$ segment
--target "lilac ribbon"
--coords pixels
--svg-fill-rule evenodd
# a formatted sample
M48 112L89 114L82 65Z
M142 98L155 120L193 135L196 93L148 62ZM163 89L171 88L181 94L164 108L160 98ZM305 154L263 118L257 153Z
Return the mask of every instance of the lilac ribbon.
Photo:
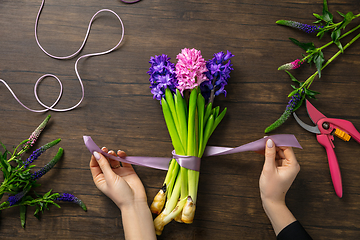
M4 84L8 89L18 103L25 108L30 111L39 113L49 111L63 112L72 110L79 106L82 102L85 96L85 92L83 82L78 71L78 64L80 60L88 57L104 55L114 51L119 47L123 40L124 36L124 25L119 15L115 12L109 9L102 9L96 12L90 20L87 30L86 34L82 43L78 50L74 53L70 55L66 56L57 56L53 55L48 52L42 47L38 38L37 30L40 17L43 8L46 0L42 0L42 2L35 20L35 39L38 46L45 54L52 58L60 60L71 59L79 55L79 54L83 49L86 43L90 33L91 26L95 19L98 15L104 12L112 13L118 19L121 29L121 35L120 39L116 45L110 49L102 52L92 53L83 55L77 58L75 65L75 72L79 82L81 89L81 97L78 103L68 108L62 108L60 109L55 107L60 100L62 95L63 90L63 86L61 80L53 74L46 74L40 77L36 82L34 88L34 94L37 101L44 109L39 110L35 110L28 107L21 102L14 92L6 82L5 80L0 79L0 82ZM38 85L47 77L55 78L58 82L60 87L59 94L55 102L50 106L43 103L38 96Z
M253 142L234 148L222 147L210 146L206 147L205 151L203 156L213 156L224 155L248 151L259 151L265 149L265 144L268 139L272 139L277 147L281 147L285 146L298 148L303 149L299 143L294 135L284 134L280 135L276 135L268 136ZM92 155L94 151L98 152L102 154L107 158L126 163L158 169L164 170L168 170L169 164L172 158L156 157L132 156L128 156L124 158L116 157L101 150L95 143L90 136L83 136L84 143ZM198 171L200 170L200 158L192 156L186 156L176 155L175 151L172 151L173 156L179 164L182 167L193 170Z

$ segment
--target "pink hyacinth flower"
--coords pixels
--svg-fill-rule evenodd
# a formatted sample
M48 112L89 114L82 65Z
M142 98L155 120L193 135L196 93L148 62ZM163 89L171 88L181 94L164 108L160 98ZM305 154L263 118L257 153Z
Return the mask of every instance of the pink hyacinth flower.
M303 62L304 61L299 60L301 59L296 59L295 61L285 64L279 67L278 70L291 70L299 68Z
M204 59L201 54L201 51L194 49L190 49L184 48L177 56L178 61L176 65L176 76L178 81L178 85L177 87L183 95L183 91L187 89L192 89L198 86L203 82L208 79L204 73L208 71L206 67L206 63Z

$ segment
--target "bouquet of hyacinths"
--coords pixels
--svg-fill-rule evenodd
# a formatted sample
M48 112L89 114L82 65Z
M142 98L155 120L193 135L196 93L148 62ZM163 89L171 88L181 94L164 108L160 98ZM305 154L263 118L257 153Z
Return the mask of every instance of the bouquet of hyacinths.
M196 163L202 157L207 143L211 135L226 113L226 108L220 113L220 106L213 108L214 97L222 93L226 94L224 87L226 86L232 70L232 65L229 59L234 56L228 51L216 53L213 58L206 62L202 56L200 50L184 48L178 56L176 65L170 62L170 58L166 55L155 56L150 59L151 66L149 72L151 85L150 87L155 99L160 100L165 120L175 152L175 156L191 156ZM161 234L165 225L174 219L179 222L192 223L195 212L199 175L199 169L189 169L180 165L175 157L171 161L162 187L156 195L150 208L153 213L158 214L154 221L157 236Z
M63 154L63 149L59 148L57 153L52 160L43 167L37 171L33 172L30 170L36 165L32 165L33 161L39 158L42 153L59 143L62 139L57 139L42 146L36 150L24 161L21 158L34 144L45 127L50 118L50 114L36 129L30 136L30 137L22 142L11 152L7 150L4 144L0 143L4 149L4 153L0 153L0 169L3 173L4 179L0 186L0 201L5 193L10 195L8 199L0 204L0 210L2 210L13 207L19 206L21 223L22 227L25 227L26 213L27 206L35 206L36 208L34 215L38 218L40 213L44 211L44 209L48 209L48 205L54 205L60 208L56 201L74 202L82 207L82 209L86 211L86 206L82 201L73 195L68 193L51 193L52 189L43 195L38 194L34 192L34 196L30 195L32 189L41 185L36 181L54 167L56 163L60 160Z

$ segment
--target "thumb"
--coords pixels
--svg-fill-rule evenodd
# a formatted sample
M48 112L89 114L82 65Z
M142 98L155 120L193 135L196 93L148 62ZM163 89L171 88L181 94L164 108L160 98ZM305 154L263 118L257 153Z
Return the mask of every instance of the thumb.
M93 154L98 163L99 166L104 175L106 182L108 178L114 174L107 159L101 154L95 151L94 150Z
M265 154L265 160L264 167L262 167L266 170L271 170L276 168L275 160L276 154L276 150L274 142L270 139L268 139L266 143Z

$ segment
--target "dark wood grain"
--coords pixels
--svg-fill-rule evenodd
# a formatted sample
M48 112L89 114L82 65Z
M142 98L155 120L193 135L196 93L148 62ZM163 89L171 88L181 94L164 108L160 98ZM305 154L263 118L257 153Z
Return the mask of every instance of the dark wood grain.
M103 8L112 9L120 15L125 24L125 39L120 48L112 53L79 61L79 71L85 85L85 99L79 108L69 112L51 112L52 118L36 146L60 137L65 154L61 162L40 181L43 185L36 191L43 193L51 189L56 192L71 192L86 202L89 211L83 212L79 207L65 203L60 210L52 206L39 220L32 216L33 209L29 207L26 228L21 229L18 208L5 210L0 213L0 239L34 238L39 239L124 239L120 212L112 202L95 187L88 167L90 156L82 141L82 135L91 135L96 142L111 149L123 149L130 155L155 156L168 157L172 149L159 104L150 93L147 73L150 55L168 54L173 60L183 47L200 49L205 59L210 59L215 52L230 50L235 56L232 61L234 69L227 91L227 97L220 96L215 102L222 107L228 107L227 115L210 140L209 145L228 146L232 147L247 143L262 137L264 129L279 117L285 108L288 94L291 90L289 78L286 73L277 71L277 67L301 56L302 51L287 39L292 37L302 41L314 41L317 47L331 40L327 37L320 41L299 31L276 25L275 20L290 19L310 24L314 21L313 12L322 13L322 0L234 0L230 1L210 0L163 1L157 0L144 0L136 4L125 4L117 0L61 0L47 0L39 22L39 39L43 47L52 54L62 56L71 54L81 45L89 20L96 11ZM198 203L194 224L188 225L171 222L158 239L276 239L271 225L262 208L258 186L258 182L264 158L254 153L242 153L236 155L204 158L200 177ZM314 135L305 131L292 118L274 133L295 133L304 150L295 149L301 170L287 196L288 206L314 239L360 239L360 169L359 165L360 147L356 141L343 142L336 138L335 144L343 179L344 196L341 200L335 195L331 181L325 150L318 144ZM34 22L41 0L0 0L0 78L6 80L22 102L32 108L41 109L33 95L34 83L44 73L56 74L64 83L64 94L57 108L67 108L77 103L82 95L74 70L76 58L64 61L49 58L37 46L34 37ZM314 105L329 117L348 119L360 130L359 100L360 78L360 44L356 42L327 68L323 70L322 78L315 81L311 89L322 92ZM48 113L31 113L17 103L4 85L0 85L0 140L9 148L26 138ZM104 51L114 46L120 38L121 30L115 17L109 14L101 14L95 20L87 44L81 54ZM161 185L165 175L164 171L135 167L146 188L149 205ZM54 79L45 79L39 86L39 96L44 103L52 105L60 88ZM329 7L338 22L335 11L359 13L359 0L329 0ZM302 82L316 70L305 65L293 73ZM40 165L45 164L56 152L52 149L36 161ZM327 59L338 50L331 46L324 55ZM305 109L301 108L298 112L301 119L307 120Z

